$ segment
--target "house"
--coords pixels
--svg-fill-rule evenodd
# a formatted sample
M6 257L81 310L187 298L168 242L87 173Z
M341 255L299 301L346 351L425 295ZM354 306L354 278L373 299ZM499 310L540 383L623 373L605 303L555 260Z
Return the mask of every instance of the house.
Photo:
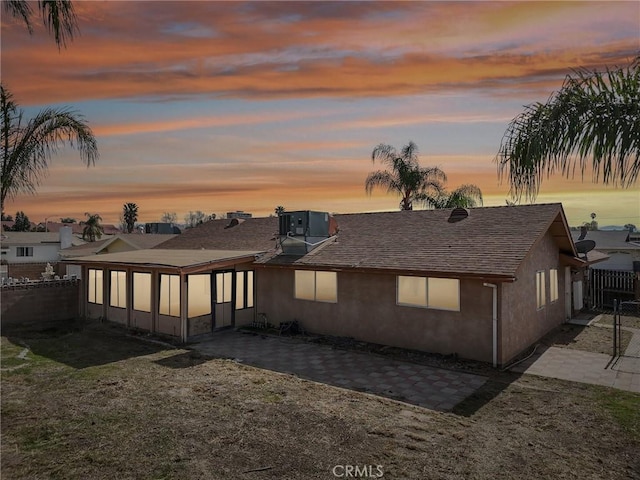
M94 242L89 242L79 245L72 246L64 249L59 252L60 256L63 260L79 257L145 249L152 248L174 237L176 235L158 234L119 234L114 236L110 236ZM68 264L66 270L66 274L70 275L74 275L81 279L82 274L80 266Z
M24 277L32 279L39 279L48 262L56 268L56 273L63 277L65 273L56 265L60 258L59 251L64 248L85 243L73 236L70 228L64 228L57 232L3 232L1 242L1 252L3 268L1 276L5 278L10 277L17 278Z
M572 294L581 269L590 263L577 254L561 204L335 215L317 212L287 212L280 217L209 221L152 249L88 256L67 260L83 267L83 312L90 317L100 317L132 327L173 336L188 341L222 327L249 325L261 312L274 324L297 319L309 332L350 337L364 341L467 358L503 366L573 314Z
M613 230L606 231L596 230L598 231L587 230L583 228L581 231L571 231L574 241L589 240L595 242L595 249L600 252L604 253L610 258L605 261L600 262L592 267L595 269L614 270L625 271L634 271L634 262L640 262L640 242L631 241L631 232L624 230L617 231ZM638 263L636 268L640 270L640 263Z

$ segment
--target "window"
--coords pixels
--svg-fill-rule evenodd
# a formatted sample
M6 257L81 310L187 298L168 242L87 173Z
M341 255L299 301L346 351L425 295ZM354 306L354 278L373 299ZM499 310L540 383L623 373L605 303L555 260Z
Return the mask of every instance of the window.
M397 276L397 302L399 305L424 307L443 310L460 311L459 288L459 279L405 276Z
M88 302L98 304L103 304L103 271L95 269L89 269L88 274Z
M33 257L33 247L17 247L17 257Z
M296 270L295 273L295 286L294 297L298 299L311 300L322 302L337 303L337 272Z
M545 271L537 271L536 274L536 290L537 308L540 309L544 307L546 303L545 280Z
M236 309L252 308L254 305L254 287L253 283L254 281L254 271L238 271L236 274Z
M554 302L558 300L558 273L557 269L550 269L550 302Z
M145 273L133 272L133 309L137 311L147 312L151 312L151 273Z
M195 274L188 276L188 302L187 306L188 310L188 318L190 318L207 315L211 314L211 274Z
M125 271L111 271L110 294L110 306L122 308L126 308L127 304L126 273Z
M216 303L228 303L232 301L232 282L233 276L232 272L221 272L216 274Z
M160 274L160 295L159 314L178 317L180 316L180 275Z

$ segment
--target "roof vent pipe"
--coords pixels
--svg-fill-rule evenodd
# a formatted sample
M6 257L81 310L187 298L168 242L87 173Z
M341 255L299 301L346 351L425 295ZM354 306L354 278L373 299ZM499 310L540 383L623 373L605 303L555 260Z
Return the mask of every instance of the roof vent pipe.
M458 222L465 219L469 216L469 212L466 208L458 207L453 209L448 219L448 223L453 223Z

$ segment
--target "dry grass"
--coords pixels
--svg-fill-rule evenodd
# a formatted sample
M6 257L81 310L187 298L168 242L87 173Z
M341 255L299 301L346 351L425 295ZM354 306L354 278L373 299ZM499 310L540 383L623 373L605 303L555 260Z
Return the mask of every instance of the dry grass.
M584 326L569 324L564 324L551 332L542 339L541 343L545 345L586 351L611 355L613 350L613 330L608 328L595 326ZM626 349L632 337L632 333L626 331L622 331L621 340L622 352Z
M96 325L81 329L70 328L43 333L17 332L2 338L2 477L14 479L319 479L335 478L330 469L336 465L381 465L386 479L640 478L640 420L633 412L640 411L640 396L622 391L613 396L604 388L530 376L497 373L485 386L458 406L454 413L440 413L377 397L327 386L221 359L206 359L190 351L145 343L107 327ZM15 358L24 349L23 342L31 347L24 360Z

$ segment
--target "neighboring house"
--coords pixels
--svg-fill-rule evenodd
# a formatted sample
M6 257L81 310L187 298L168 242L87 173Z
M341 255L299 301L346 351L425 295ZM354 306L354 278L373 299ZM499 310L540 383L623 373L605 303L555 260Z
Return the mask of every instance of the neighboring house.
M77 245L64 249L59 252L61 258L65 260L80 257L129 251L153 248L174 237L176 235L158 234L137 234L119 234L115 236L110 236L94 242L88 242L81 245ZM75 275L81 279L81 268L77 265L67 265L66 273L70 275Z
M605 261L600 262L591 268L598 269L628 271L634 271L634 262L640 262L640 242L631 241L631 234L627 231L601 231L583 230L581 231L572 231L572 236L574 241L587 240L592 240L595 244L595 250L604 253L610 258ZM640 264L636 267L640 268Z
M17 278L26 277L34 280L39 279L47 264L50 263L55 266L59 260L59 251L63 248L67 248L82 241L73 236L70 228L61 229L59 233L46 232L2 232L1 247L2 264L7 267L0 276L4 278L10 277ZM61 275L59 267L56 272Z
M572 282L589 262L578 257L561 204L337 215L314 212L287 212L282 217L209 221L152 249L88 256L67 260L83 267L84 288L82 312L89 317L100 317L132 327L190 340L221 327L249 325L261 312L274 324L296 319L311 333L351 337L364 341L467 358L504 365L572 315Z

